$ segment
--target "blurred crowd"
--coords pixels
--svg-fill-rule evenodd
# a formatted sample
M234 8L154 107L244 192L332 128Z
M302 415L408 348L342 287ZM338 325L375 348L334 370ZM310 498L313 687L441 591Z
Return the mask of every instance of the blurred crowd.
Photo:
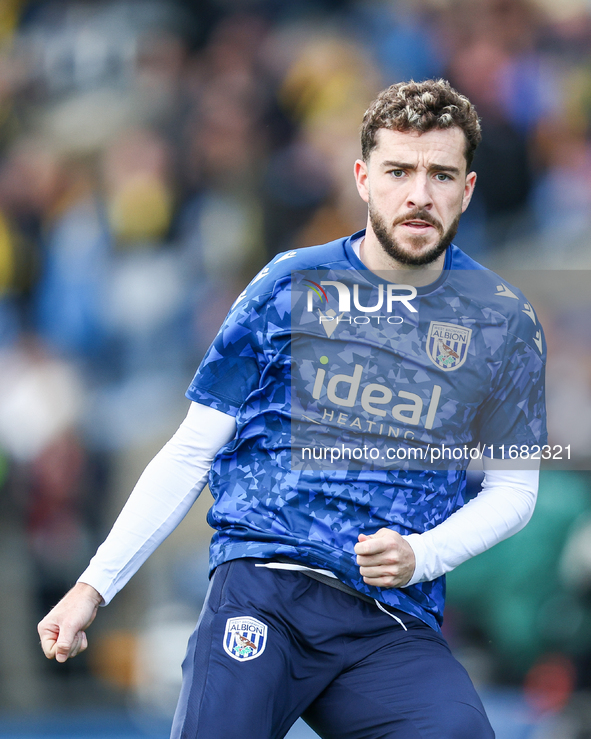
M39 683L63 678L42 663L28 629L78 577L128 492L121 484L175 427L187 408L183 392L231 302L262 265L277 252L326 241L360 229L366 213L354 187L351 165L358 155L358 127L366 106L380 89L398 80L445 76L477 105L485 135L474 165L479 177L475 197L461 224L456 243L487 266L546 270L542 295L554 309L541 312L558 359L549 372L555 443L569 444L575 415L577 456L591 457L591 335L585 271L591 265L591 12L585 0L202 0L197 3L163 0L1 0L0 7L0 578L3 584L0 602L0 707L26 707L44 695ZM554 504L565 509L554 553L552 577L577 605L585 659L576 657L575 639L558 641L551 627L524 617L520 657L499 636L490 651L495 681L523 681L533 667L556 651L565 656L571 689L591 684L588 603L591 579L564 575L565 571L591 572L591 559L579 531L591 509L589 475L571 472L548 484ZM178 579L153 576L154 604L169 600L196 607L202 588L189 585L195 572L187 561L204 561L205 532L197 554L175 560ZM491 642L508 612L497 618L487 608L479 621L452 617L458 644ZM555 269L578 270L580 294L573 306L569 279L553 290ZM469 592L482 594L467 574L465 589L458 578L456 607L472 608ZM132 648L121 634L111 641L114 662ZM113 675L112 667L81 660L79 671Z

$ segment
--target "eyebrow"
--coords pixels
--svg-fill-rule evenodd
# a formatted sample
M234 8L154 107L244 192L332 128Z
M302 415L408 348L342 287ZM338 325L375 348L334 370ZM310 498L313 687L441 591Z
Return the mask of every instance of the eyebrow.
M417 169L415 164L388 160L381 163L383 167L390 167L398 169L404 169L413 170ZM429 168L430 171L439 172L448 172L459 175L460 171L458 168L450 165L433 164Z

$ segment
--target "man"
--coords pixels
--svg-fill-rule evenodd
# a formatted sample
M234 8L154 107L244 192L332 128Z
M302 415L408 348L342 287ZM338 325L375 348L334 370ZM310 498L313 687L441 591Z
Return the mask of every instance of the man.
M506 455L527 457L531 448L545 443L542 333L533 310L517 290L451 245L461 213L468 207L477 177L469 168L480 137L479 119L469 101L442 80L396 84L382 92L366 112L362 129L362 159L355 163L356 184L369 212L366 231L331 243L278 255L238 298L187 392L193 404L179 431L147 467L109 536L78 583L38 626L45 654L62 662L87 647L85 632L101 603L107 603L182 518L208 479L215 501L207 520L217 530L211 544L211 587L183 666L183 684L173 727L173 737L256 739L283 737L300 714L323 737L338 739L493 737L492 729L467 674L452 656L440 633L444 600L444 573L520 529L531 516L537 491L537 470L511 469ZM479 445L484 451L485 480L481 494L464 506L465 467Z

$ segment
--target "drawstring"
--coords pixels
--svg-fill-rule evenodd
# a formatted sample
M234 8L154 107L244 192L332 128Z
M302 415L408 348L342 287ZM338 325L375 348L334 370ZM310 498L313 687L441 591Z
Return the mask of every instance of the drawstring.
M405 625L401 619L394 614L390 612L381 605L380 602L374 599L374 601L378 608L385 613L391 617L399 623L405 631L409 631Z
M264 563L256 563L254 567L262 567L270 569L287 570L307 572L314 572L336 581L340 583L337 577L331 572L327 570L311 568L301 564L293 563L268 561ZM374 599L374 601L378 608L392 618L406 631L409 631L402 620L394 614L384 608L380 602Z

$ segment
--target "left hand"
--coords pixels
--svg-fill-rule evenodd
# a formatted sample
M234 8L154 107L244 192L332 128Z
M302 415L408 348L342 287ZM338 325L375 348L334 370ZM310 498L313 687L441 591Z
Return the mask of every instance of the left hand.
M414 552L406 540L397 532L387 528L383 528L371 535L360 534L354 549L363 579L368 585L385 588L392 588L402 586L409 582L414 573L416 563Z

